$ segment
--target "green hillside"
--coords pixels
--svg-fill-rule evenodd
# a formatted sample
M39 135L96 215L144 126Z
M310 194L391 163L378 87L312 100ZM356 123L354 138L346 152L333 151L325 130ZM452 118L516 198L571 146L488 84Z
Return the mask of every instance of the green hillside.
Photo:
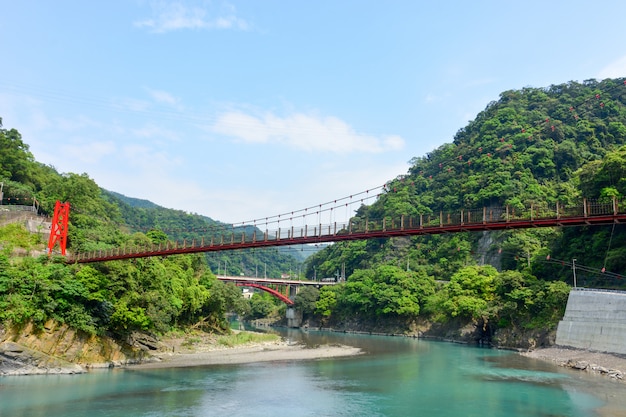
M236 251L214 255L190 255L112 262L87 266L67 265L60 258L43 256L36 258L28 255L43 251L46 243L38 236L30 236L19 223L0 227L0 322L20 326L30 321L41 327L49 319L67 323L88 333L110 333L121 336L133 330L164 332L173 328L195 325L209 330L226 330L225 313L233 310L245 314L254 309L256 303L243 301L239 288L216 281L215 274L219 271L233 275L259 273L274 276L298 270L298 261L286 252L271 249L255 252ZM225 225L204 216L163 208L148 201L130 198L100 188L87 174L61 173L36 161L17 129L3 129L0 123L0 181L3 185L3 205L35 205L41 214L51 215L56 201L69 201L71 205L68 232L68 251L84 251L151 244L167 240L200 239L218 231Z
M514 321L542 323L541 316L553 325L566 298L566 284L572 284L571 260L576 258L579 265L585 265L578 273L579 285L606 288L622 288L626 265L626 236L623 225L491 232L385 239L336 244L310 258L307 264L307 274L331 275L341 268L345 268L348 282L340 288L323 289L317 311L330 318L351 317L415 317L422 314L445 321L460 316L508 323ZM389 181L386 192L374 204L359 208L357 219L426 215L446 211L508 205L514 208L533 201L536 205L573 202L583 197L608 201L626 196L626 86L623 79L598 81L593 80L504 92L472 121L457 132L452 143L445 144L424 156L412 158L407 174ZM449 281L433 295L433 280Z
M346 283L303 294L295 301L303 310L330 323L387 319L408 323L419 318L444 323L460 319L483 323L483 329L519 327L529 329L552 328L562 314L572 278L570 261L577 258L579 285L607 288L623 288L622 277L626 272L626 235L622 225L506 231L352 241L330 245L308 257L302 273L310 278L336 276L345 270ZM359 208L355 220L437 213L446 211L508 205L513 208L532 202L536 205L573 202L583 197L605 201L626 196L626 86L623 79L564 84L504 92L449 142L423 156L414 157L406 174L390 180L383 195L372 205ZM303 248L267 249L120 261L85 266L67 265L54 258L17 257L16 247L21 245L27 253L39 245L14 228L0 228L0 320L18 325L31 321L41 325L50 317L91 333L110 332L121 334L136 329L161 332L202 322L209 329L225 328L224 311L254 311L254 317L267 308L242 303L237 289L216 281L214 274L273 276L301 271L299 260L306 258ZM102 190L87 174L61 173L36 161L16 129L0 129L0 180L3 184L5 203L34 203L44 213L51 214L55 200L72 202L68 250L85 251L174 240L189 240L220 233L224 224L207 217L164 208L149 202Z

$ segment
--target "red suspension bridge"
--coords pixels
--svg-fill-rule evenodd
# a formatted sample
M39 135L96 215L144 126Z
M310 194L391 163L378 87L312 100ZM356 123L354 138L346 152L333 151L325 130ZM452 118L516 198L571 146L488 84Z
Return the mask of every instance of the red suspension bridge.
M325 207L320 204L317 210L304 209L301 217L298 212L262 219L266 222L261 224L260 220L234 225L229 229L221 229L204 238L178 242L169 242L139 247L126 247L67 254L67 263L88 263L158 256L281 246L313 244L366 239L481 231L507 230L544 227L587 226L626 223L626 201L599 202L584 199L577 204L572 205L531 203L523 207L487 207L476 209L413 215L387 216L375 219L354 217L344 222L320 222L325 213L331 214L344 204ZM65 212L61 210L60 220L62 224L56 227L54 218L52 231L59 231L50 237L49 250L53 249L56 242L64 245L66 238L69 203ZM309 218L315 216L315 222L304 222L294 225L294 221ZM62 254L65 254L65 247L61 246ZM379 195L367 196L373 199Z

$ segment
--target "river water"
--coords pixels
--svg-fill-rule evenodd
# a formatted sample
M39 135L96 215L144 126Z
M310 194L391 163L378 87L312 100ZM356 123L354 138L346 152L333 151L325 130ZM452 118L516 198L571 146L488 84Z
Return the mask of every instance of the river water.
M369 336L316 332L285 331L285 337L292 342L302 342L312 346L320 344L343 344L362 347L367 353L356 357L311 361L291 361L238 365L146 370L104 369L81 375L10 377L0 378L0 417L91 417L234 416L287 416L292 417L315 416L441 416L514 417L521 416L578 417L626 415L626 409L598 414L608 399L624 395L626 386L603 377L595 377L526 358L511 352L439 342L396 337Z

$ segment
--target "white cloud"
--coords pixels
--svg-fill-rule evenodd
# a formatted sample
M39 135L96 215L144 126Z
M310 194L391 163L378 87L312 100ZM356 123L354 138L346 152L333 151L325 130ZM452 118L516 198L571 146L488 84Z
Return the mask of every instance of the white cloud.
M154 1L151 3L152 11L152 17L134 22L135 27L146 28L155 33L163 33L172 31L188 29L197 30L216 30L225 29L248 30L250 26L245 20L237 17L235 8L228 4L222 7L221 15L217 16L213 16L208 12L208 2L201 2L197 5L188 5L189 2L177 1L172 2L162 1Z
M180 141L180 132L150 123L140 128L131 129L132 134L139 138L146 139L166 139L172 141Z
M83 115L78 115L72 118L61 117L54 121L56 127L57 127L61 130L68 132L74 132L79 131L85 129L101 129L101 124Z
M181 210L194 211L196 206L200 208L207 201L202 201L198 204L194 204L197 197L206 195L206 191L198 187L195 182L186 180L182 181L172 177L164 167L157 165L163 161L162 155L153 155L160 159L149 164L145 164L131 175L125 170L107 170L100 167L93 171L94 177L100 186L106 189L124 194L130 197L147 199L164 207ZM126 149L126 156L140 158L141 153L133 153L141 149ZM185 202L184 207L180 205L181 200Z
M131 98L122 98L113 100L113 105L114 109L125 111L124 110L135 112L144 112L150 110L151 104L147 100L143 100Z
M153 99L158 103L165 104L176 107L180 105L180 100L175 97L166 91L148 89L148 92Z
M428 93L424 99L424 100L426 103L439 102L443 101L443 100L442 96L436 95L432 93Z
M67 144L62 146L62 153L65 159L68 160L79 161L83 163L93 164L98 162L103 158L116 152L116 145L111 141L95 141L88 143L79 143Z
M325 164L314 172L310 172L301 178L300 187L279 190L268 184L267 189L256 187L220 190L206 195L217 198L218 202L209 197L200 210L210 209L210 216L218 220L230 222L239 222L285 214L286 225L300 225L304 222L329 224L335 222L342 222L353 216L355 211L363 204L372 204L375 200L380 187L389 180L407 172L407 163L397 163L371 168L372 164L361 160L357 167L343 168L335 163ZM315 207L319 204L324 204L322 213L317 218ZM325 204L338 199L343 200L336 204ZM303 208L314 208L303 213ZM297 212L291 218L290 212ZM367 190L374 190L369 193L363 193ZM307 217L303 221L304 213ZM251 194L256 197L251 199Z
M598 79L602 80L606 78L618 78L626 76L626 56L624 56L614 61L601 69L598 75Z
M21 94L3 93L0 93L0 116L3 120L4 128L16 128L24 135L25 132L33 132L43 130L53 125L53 121L43 112L41 100L31 96Z
M355 132L347 123L335 117L322 117L306 114L296 114L282 118L270 113L257 117L236 111L219 115L213 127L214 132L233 137L242 142L283 144L296 149L308 151L321 151L337 153L359 152L378 153L390 150L394 151L404 148L404 139L396 135L390 135L378 137Z
M180 166L182 162L180 157L174 156L165 151L157 151L149 147L141 145L128 145L122 148L120 155L126 164L136 170L139 170L143 172L151 172L157 169L163 173L168 169ZM157 175L152 177L153 180L161 178Z
M143 87L147 94L147 98L122 97L118 97L111 100L110 106L106 106L114 110L120 112L144 113L157 115L176 118L180 117L180 114L186 110L181 99L166 91Z

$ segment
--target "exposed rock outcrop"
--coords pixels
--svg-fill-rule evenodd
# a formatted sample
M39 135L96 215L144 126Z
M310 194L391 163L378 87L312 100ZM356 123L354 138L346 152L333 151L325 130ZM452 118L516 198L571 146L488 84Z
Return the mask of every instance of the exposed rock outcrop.
M21 375L44 374L73 374L86 372L84 368L78 365L66 361L37 351L9 341L0 343L0 375Z
M0 375L12 375L62 373L79 373L88 368L117 366L133 363L137 363L149 356L146 352L154 347L157 340L149 336L142 337L138 334L132 338L133 343L119 343L112 338L85 334L53 321L48 321L41 330L30 324L20 328L4 329L0 327Z
M555 345L556 330L536 329L538 330L529 330L514 328L497 329L491 340L493 346L499 348L525 351L549 347Z
M483 320L472 320L456 318L445 323L434 322L421 318L415 320L391 319L380 319L376 321L361 320L355 318L351 320L321 322L311 319L304 322L303 327L313 329L321 329L341 332L398 335L435 339L458 343L474 344L521 351L525 351L554 345L555 335L555 330L527 330L510 328L504 329L494 329L490 322ZM282 323L273 323L273 325L285 325Z

